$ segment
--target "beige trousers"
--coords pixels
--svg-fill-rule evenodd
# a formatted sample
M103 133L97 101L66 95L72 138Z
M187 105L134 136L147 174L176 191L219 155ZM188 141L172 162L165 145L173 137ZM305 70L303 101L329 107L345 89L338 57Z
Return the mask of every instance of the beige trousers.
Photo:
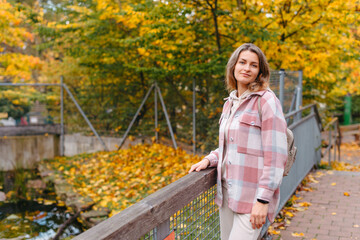
M250 218L251 214L239 214L232 211L228 206L228 193L226 188L222 188L224 199L223 197L223 202L222 206L219 210L220 218L220 224L221 240L257 240L260 234L261 229L253 229L250 222Z

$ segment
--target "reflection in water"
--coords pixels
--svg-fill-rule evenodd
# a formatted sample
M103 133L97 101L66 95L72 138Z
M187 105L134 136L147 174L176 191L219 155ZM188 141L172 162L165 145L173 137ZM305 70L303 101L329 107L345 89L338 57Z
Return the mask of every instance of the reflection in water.
M10 172L0 172L0 196L0 239L32 239L41 240L50 239L55 236L57 230L67 219L71 217L69 210L65 207L63 202L56 196L53 190L53 186L46 186L41 180L36 170L18 170ZM81 224L75 222L66 229L61 238L65 238L69 236L76 235L82 232Z

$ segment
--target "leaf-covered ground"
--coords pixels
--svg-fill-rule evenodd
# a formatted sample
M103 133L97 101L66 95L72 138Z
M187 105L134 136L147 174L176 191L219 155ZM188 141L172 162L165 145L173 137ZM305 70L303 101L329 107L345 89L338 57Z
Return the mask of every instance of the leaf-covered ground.
M283 230L291 224L291 219L295 216L297 212L306 211L311 204L310 202L303 202L301 198L297 197L300 190L301 191L306 191L311 192L314 190L308 186L308 183L318 183L317 179L324 175L324 173L320 171L316 171L309 174L307 176L298 187L294 195L288 201L286 205L280 212L275 221L269 228L269 234L274 235L274 239L281 239L281 230ZM359 159L360 146L356 143L341 144L341 161L331 161L330 167L326 155L319 166L320 168L325 169L327 174L331 174L335 171L345 171L360 172L360 157ZM297 232L293 232L292 235L294 237L303 237L305 233ZM347 192L343 192L343 196L348 196L351 194ZM336 186L336 182L332 182L330 186Z
M148 195L186 175L191 165L201 160L201 156L187 154L184 150L180 149L175 150L174 148L159 144L150 145L144 144L133 146L128 149L110 152L99 152L92 154L83 154L72 157L58 157L52 160L46 160L47 167L55 170L55 174L59 177L63 177L67 182L73 186L74 191L85 197L90 197L93 201L97 202L97 207L106 207L110 209L112 215L139 201Z

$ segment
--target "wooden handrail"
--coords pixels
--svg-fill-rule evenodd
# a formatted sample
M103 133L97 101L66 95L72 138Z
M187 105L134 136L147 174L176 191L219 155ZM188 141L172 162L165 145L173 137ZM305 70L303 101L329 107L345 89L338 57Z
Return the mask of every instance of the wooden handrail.
M341 147L340 149L341 141L341 136L342 136L339 125L339 121L337 117L335 117L325 126L324 131L329 131L329 144L327 148L321 153L322 157L326 155L327 154L329 154L329 158L328 160L330 166L331 158L331 149L334 148L334 159L336 159L336 146L338 149L338 161L340 161L340 155ZM334 134L336 135L331 134L332 132L331 126L332 127L338 131ZM333 138L334 136L334 140Z
M216 168L211 168L198 172L194 172L189 174L159 190L137 203L95 226L74 238L78 240L83 239L89 240L112 239L132 240L140 238L160 224L167 220L186 205L202 193L212 187L216 182Z
M335 123L337 120L338 122L338 118L336 117L334 118L324 127L324 131L327 131L329 127Z

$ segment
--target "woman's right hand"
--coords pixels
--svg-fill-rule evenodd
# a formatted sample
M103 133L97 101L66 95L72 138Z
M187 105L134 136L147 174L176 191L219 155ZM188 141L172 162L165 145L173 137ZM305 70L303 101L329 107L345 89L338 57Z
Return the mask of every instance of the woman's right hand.
M189 173L193 172L194 170L198 172L201 170L205 169L210 165L210 161L206 158L203 159L199 162L191 166L190 171L189 169Z

